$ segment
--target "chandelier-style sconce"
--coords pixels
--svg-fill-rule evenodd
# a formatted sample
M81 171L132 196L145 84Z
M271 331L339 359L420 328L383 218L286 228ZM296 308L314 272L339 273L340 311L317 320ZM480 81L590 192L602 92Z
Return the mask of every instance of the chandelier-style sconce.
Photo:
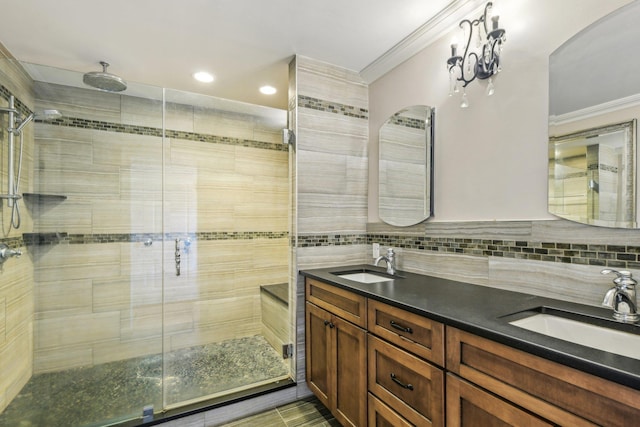
M458 56L458 45L454 42L451 46L451 56L447 61L447 68L449 72L450 84L449 96L459 92L461 86L463 91L460 108L467 108L469 104L465 88L477 78L482 80L489 79L486 91L487 96L492 96L495 90L492 77L501 71L500 61L503 45L506 41L505 30L498 27L499 16L491 16L492 2L488 2L485 7L483 15L471 21L467 19L461 21L459 25L463 29L466 41L463 56ZM492 24L491 31L487 27L487 22L490 17ZM471 47L475 33L476 45L475 49Z

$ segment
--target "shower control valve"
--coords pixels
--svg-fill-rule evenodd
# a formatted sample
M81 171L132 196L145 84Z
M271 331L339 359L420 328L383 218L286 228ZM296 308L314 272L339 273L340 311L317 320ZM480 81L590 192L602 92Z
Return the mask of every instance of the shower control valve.
M5 244L0 242L0 265L2 264L8 259L12 257L20 257L23 253L19 250L11 249Z

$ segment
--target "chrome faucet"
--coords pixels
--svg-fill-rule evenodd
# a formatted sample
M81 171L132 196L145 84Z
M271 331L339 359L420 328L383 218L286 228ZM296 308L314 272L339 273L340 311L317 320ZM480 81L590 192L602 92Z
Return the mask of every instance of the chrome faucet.
M631 272L627 271L619 271L608 269L603 269L600 274L606 274L613 273L617 276L613 281L615 285L606 292L602 304L614 310L613 316L616 320L627 323L639 322L640 318L637 309L636 289L637 281L632 278Z
M395 257L395 253L393 248L388 248L386 255L378 256L373 264L377 266L380 261L382 260L386 261L387 267L386 272L391 275L394 275L396 272Z
M0 243L0 265L2 264L8 259L12 257L19 257L23 254L20 250L10 249L6 244L2 243L1 245Z

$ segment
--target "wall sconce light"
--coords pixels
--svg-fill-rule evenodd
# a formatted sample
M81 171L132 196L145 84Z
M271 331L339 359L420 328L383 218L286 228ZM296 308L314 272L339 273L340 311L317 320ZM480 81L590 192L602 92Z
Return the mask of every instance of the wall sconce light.
M500 61L503 45L506 41L505 30L498 27L499 16L491 16L492 2L488 2L485 7L483 15L471 21L467 19L461 21L459 25L464 31L466 42L463 55L458 56L458 45L454 42L451 46L451 56L447 61L447 68L449 72L450 84L449 96L459 92L459 83L461 83L463 92L460 108L467 108L469 104L465 88L475 79L490 79L485 92L490 97L495 91L492 76L501 71ZM489 17L493 23L490 31L487 27L487 21ZM470 46L475 35L477 40L475 49Z

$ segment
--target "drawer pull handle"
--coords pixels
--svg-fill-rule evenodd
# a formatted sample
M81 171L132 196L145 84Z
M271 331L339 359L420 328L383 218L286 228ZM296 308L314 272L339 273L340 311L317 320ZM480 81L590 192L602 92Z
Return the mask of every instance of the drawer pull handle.
M413 332L412 328L408 327L405 327L399 324L392 320L390 321L390 325L394 328L402 331L408 333L412 334Z
M393 381L397 384L406 389L414 391L414 388L412 384L405 384L400 381L393 372L392 374L391 372L390 376Z

